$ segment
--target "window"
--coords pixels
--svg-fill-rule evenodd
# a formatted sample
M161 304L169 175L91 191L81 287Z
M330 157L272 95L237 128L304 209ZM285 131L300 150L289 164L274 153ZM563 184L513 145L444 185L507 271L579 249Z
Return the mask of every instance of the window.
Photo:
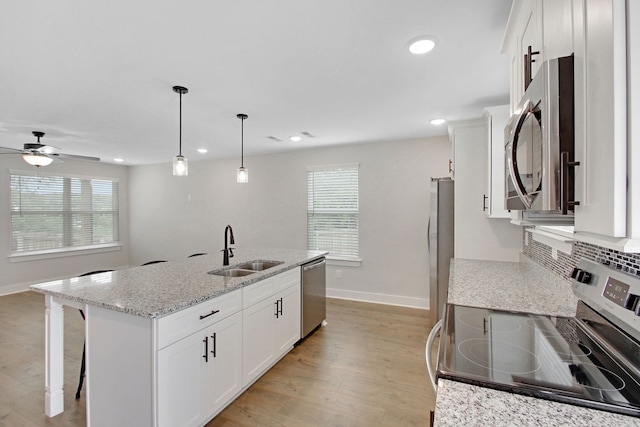
M28 172L10 171L11 200L11 253L16 254L40 251L58 251L66 249L89 248L118 242L118 182L106 179L50 175L42 173L35 176Z
M324 250L329 251L331 257L357 259L359 255L359 239L358 224L359 220L358 179L359 168L357 164L320 167L309 167L307 172L308 190L308 208L307 221L309 250Z

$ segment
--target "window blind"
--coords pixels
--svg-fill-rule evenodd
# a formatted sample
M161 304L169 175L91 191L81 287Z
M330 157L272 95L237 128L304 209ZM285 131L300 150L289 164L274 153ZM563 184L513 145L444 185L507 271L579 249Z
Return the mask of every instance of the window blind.
M358 179L359 169L357 165L345 165L309 168L307 173L308 189L308 210L307 221L309 250L327 250L332 256L343 257L359 257L359 239L358 224L359 220Z
M26 173L10 172L11 253L18 253L90 246L118 242L118 218L119 214L118 199L118 182L113 180L63 176L57 176L40 174L36 176Z

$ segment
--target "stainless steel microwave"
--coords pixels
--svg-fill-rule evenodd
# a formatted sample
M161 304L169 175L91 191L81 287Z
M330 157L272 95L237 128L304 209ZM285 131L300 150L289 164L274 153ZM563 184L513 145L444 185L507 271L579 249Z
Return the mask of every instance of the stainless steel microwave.
M506 208L512 210L520 210L561 215L573 215L574 206L578 204L574 199L574 166L579 165L574 158L574 76L573 55L545 61L528 87L514 114L510 119L505 129Z

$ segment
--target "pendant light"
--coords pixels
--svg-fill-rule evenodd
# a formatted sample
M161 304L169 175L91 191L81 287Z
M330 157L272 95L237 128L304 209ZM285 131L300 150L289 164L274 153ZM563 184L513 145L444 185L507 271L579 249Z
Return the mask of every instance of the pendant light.
M178 86L174 86L173 91L179 94L180 98L180 122L179 133L179 154L174 158L173 163L173 176L188 176L188 163L186 158L182 155L181 150L182 144L181 140L182 128L182 100L181 102L182 95L188 93L188 89L186 87Z
M241 119L241 167L237 171L237 183L248 183L248 170L244 167L243 162L243 126L244 120L249 117L245 114L237 114L237 118Z

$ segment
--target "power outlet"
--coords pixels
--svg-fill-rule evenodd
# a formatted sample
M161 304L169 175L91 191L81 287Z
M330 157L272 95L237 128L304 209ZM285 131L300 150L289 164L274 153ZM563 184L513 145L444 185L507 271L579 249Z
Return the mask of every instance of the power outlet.
M336 270L336 278L341 279L342 277L342 271L340 270Z

